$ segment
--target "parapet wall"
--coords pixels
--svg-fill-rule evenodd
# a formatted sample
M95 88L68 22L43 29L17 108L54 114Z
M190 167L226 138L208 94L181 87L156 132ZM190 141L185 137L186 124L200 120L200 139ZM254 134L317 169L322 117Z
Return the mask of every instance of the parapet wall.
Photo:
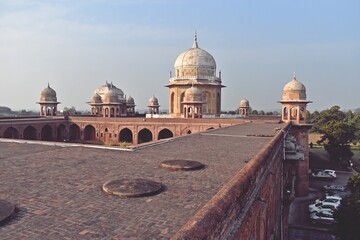
M199 212L182 227L172 239L275 239L279 239L284 230L282 197L283 187L282 177L283 155L283 142L284 132L291 126L288 124L283 131L279 131L275 137L255 156L227 183L223 187Z

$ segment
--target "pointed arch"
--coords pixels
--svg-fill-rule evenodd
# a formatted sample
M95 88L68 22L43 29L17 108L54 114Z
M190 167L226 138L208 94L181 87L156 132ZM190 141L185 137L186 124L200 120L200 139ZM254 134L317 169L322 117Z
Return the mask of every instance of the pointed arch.
M80 140L80 127L76 124L71 124L69 128L69 140L72 141L76 141Z
M124 142L133 143L133 135L132 131L128 128L124 128L120 131L119 136L119 142Z
M138 144L152 141L153 139L152 133L149 129L145 128L140 131L139 130L138 137Z
M159 132L158 137L159 140L162 139L172 138L174 136L173 133L173 132L166 128L163 129Z
M37 133L36 129L32 126L29 126L25 128L23 132L23 138L27 140L36 140L37 138Z
M84 140L87 141L91 141L96 140L96 132L95 127L94 127L91 125L87 125L84 129Z
M66 139L65 134L65 125L61 124L58 126L57 127L57 141L64 141Z
M4 131L3 136L5 138L17 139L19 138L19 134L17 129L13 127L10 127L8 128Z
M42 128L41 133L41 140L44 141L51 141L53 140L53 136L52 131L53 131L51 126L47 125L46 125Z

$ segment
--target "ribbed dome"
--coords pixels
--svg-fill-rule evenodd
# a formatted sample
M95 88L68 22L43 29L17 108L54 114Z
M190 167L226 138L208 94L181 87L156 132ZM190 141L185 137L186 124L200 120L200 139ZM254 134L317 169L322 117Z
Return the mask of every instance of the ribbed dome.
M306 90L305 86L294 78L293 80L288 83L284 86L284 91L306 91Z
M192 101L201 102L202 100L202 94L200 90L196 87L193 86L189 88L185 91L184 98L185 102L190 102L188 101L194 102Z
M158 106L159 104L158 99L154 96L153 96L149 99L148 104L148 106Z
M295 75L294 78L288 83L284 86L283 92L283 96L282 100L306 100L306 89L304 85L296 79Z
M200 71L203 69L207 69L214 73L215 73L216 68L216 64L215 60L211 54L204 50L198 47L197 38L195 34L195 37L193 47L180 54L177 58L174 65L175 69L184 69L195 68L200 69Z
M115 88L111 88L104 94L103 101L105 103L120 103L119 95Z
M248 100L244 98L244 100L243 98L240 102L240 107L250 107L249 102Z
M94 91L94 93L100 95L103 99L105 95L111 88L113 92L115 92L118 97L118 99L122 100L126 100L124 98L124 92L111 83L106 82L106 84L99 87Z
M102 103L102 100L100 95L96 93L91 97L91 104L95 104Z
M40 102L57 102L57 99L55 90L52 89L49 85L48 83L48 86L41 91L40 98Z

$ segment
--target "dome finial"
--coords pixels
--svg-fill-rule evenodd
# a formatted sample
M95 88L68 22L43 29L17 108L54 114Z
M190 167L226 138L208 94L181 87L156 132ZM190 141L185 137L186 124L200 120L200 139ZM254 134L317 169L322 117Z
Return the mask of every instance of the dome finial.
M296 80L296 74L297 73L293 72L293 79Z
M196 30L194 36L194 41L192 49L193 48L198 48L197 38L197 34Z

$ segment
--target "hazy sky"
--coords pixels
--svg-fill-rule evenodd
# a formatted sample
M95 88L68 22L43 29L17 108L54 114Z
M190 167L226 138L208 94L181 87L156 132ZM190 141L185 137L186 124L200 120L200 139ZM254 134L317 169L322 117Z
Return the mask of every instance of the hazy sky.
M39 100L40 92L48 83L56 90L58 99L62 103L59 108L74 106L78 109L90 109L87 104L95 89L110 80L126 94L134 97L138 109L144 109L149 98L153 95L157 97L162 108L168 108L168 89L164 87L167 83L176 58L179 54L192 46L194 31L198 33L199 46L213 55L216 61L218 70L222 70L222 81L227 87L223 89L222 110L233 110L237 108L241 99L245 96L255 110L279 109L283 86L291 80L294 70L298 80L306 86L308 99L315 102L309 105L310 111L323 109L336 105L349 110L360 106L360 0L354 0L248 1L234 0L223 1L197 0L77 0L0 0L0 106L8 106L14 109L39 109L35 102Z

